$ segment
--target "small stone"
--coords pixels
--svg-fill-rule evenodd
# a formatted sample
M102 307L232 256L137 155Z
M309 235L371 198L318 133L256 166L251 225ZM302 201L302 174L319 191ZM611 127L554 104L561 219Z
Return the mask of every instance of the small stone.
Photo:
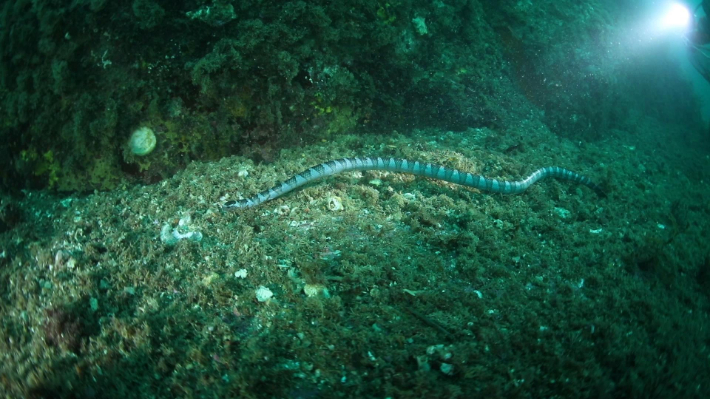
M305 294L309 297L313 297L321 295L326 298L330 297L329 293L327 289L324 285L320 284L306 284L303 289Z
M90 300L90 308L92 312L94 312L98 310L98 299L94 297L91 297Z
M446 363L441 363L440 367L440 371L445 374L448 375L453 375L454 371L454 367L452 364Z
M265 302L269 300L274 296L273 292L268 288L264 286L260 286L256 291L256 297L259 302Z
M416 32L420 35L424 35L428 34L428 31L424 17L417 17L413 19L412 20L412 24L413 22Z

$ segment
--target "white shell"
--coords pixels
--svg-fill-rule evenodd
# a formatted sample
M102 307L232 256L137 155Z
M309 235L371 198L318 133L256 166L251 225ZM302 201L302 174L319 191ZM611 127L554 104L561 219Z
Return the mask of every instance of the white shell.
M344 209L340 198L336 196L332 196L328 198L328 209L331 211L340 211Z

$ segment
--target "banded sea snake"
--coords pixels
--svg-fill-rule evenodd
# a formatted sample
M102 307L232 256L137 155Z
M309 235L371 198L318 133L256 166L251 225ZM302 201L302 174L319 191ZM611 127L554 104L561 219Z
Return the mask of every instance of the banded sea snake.
M385 158L355 157L332 160L312 167L275 186L246 199L225 202L224 208L232 209L253 207L281 196L305 184L317 179L343 172L359 170L378 170L417 175L449 182L478 189L485 192L508 194L516 194L521 193L539 180L549 177L572 181L589 187L602 197L606 196L603 190L588 178L570 170L558 167L544 167L537 170L521 181L505 181L464 172L434 164L395 158Z

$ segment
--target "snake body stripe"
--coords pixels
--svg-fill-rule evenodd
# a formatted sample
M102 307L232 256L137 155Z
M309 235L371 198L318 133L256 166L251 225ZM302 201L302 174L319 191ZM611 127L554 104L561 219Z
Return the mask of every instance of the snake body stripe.
M261 192L249 198L235 201L229 201L224 204L224 208L246 208L256 206L279 197L305 184L317 179L343 172L358 170L379 170L412 174L441 180L478 189L486 192L508 194L517 194L524 191L539 180L549 177L572 181L587 186L604 198L605 194L602 189L588 178L570 170L558 167L544 167L537 170L523 180L517 181L505 181L464 172L434 164L395 158L385 158L355 157L332 160L312 167L275 186Z

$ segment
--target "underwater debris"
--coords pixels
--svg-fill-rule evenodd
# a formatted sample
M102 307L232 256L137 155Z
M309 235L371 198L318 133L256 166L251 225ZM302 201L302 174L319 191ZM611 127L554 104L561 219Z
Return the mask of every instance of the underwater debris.
M272 291L268 288L262 285L255 291L257 301L260 302L266 302L270 300L274 295Z
M190 241L198 242L202 240L203 236L201 232L197 231L190 231L188 225L191 220L190 216L185 216L179 220L177 228L173 228L168 224L166 224L161 228L160 239L166 246L175 246L181 239L186 239Z

